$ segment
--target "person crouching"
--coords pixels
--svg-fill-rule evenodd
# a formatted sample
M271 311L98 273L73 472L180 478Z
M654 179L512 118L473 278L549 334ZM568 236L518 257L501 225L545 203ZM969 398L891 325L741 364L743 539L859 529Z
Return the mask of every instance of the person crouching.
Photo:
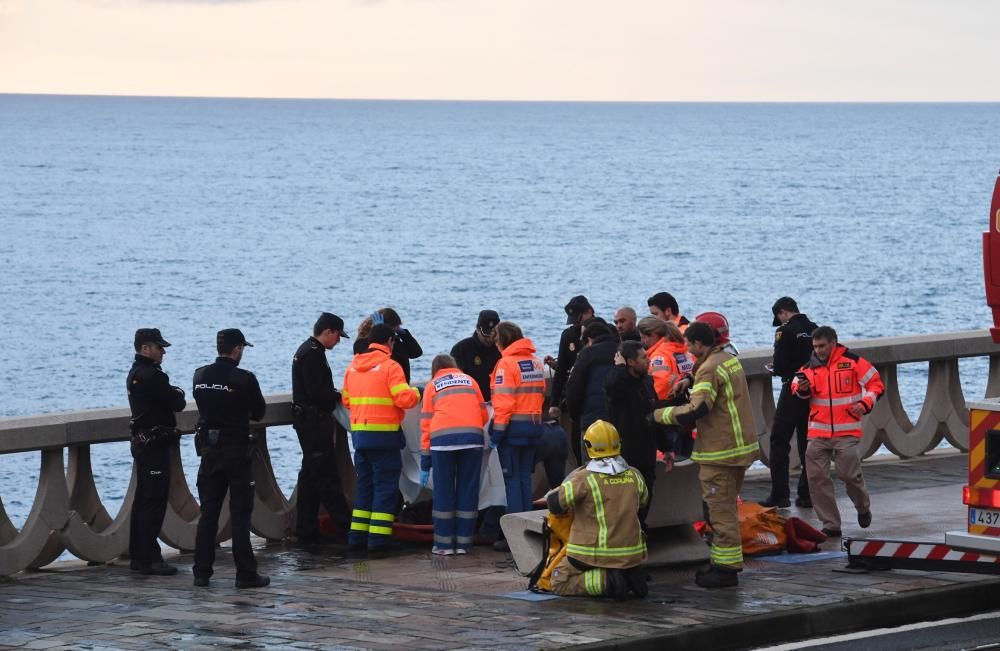
M552 592L565 596L610 596L621 601L631 591L641 598L648 594L647 577L640 564L648 558L645 539L637 513L649 500L648 490L640 472L627 464L620 454L621 444L618 430L609 421L597 420L584 433L584 446L591 461L572 472L561 485L547 494L546 499L549 510L556 515L573 514L566 555L551 573Z
M431 468L434 476L432 510L434 533L432 553L439 555L466 554L472 548L478 514L479 488L485 438L484 427L489 418L482 393L475 379L457 369L454 358L443 354L435 357L432 363L432 380L424 390L421 418L421 486L427 485Z

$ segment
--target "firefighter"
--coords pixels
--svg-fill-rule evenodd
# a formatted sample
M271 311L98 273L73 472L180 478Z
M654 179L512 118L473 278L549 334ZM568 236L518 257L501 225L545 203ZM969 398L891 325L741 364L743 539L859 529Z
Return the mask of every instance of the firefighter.
M449 355L437 355L432 362L432 378L424 393L421 417L421 485L426 487L433 467L433 488L432 511L434 538L432 553L438 555L467 554L473 545L477 517L480 477L485 443L484 428L489 418L483 396L475 379L456 368L456 361Z
M503 320L496 327L498 347L502 355L493 373L492 394L494 417L490 433L491 445L497 448L507 494L507 513L514 513L532 510L531 478L534 464L534 449L543 434L542 409L545 397L545 378L541 361L536 357L534 343L524 337L519 325Z
M759 456L759 448L745 374L739 359L724 350L727 342L717 335L719 328L696 320L685 331L688 349L696 359L689 403L678 406L670 406L654 411L654 418L665 425L697 426L698 433L691 459L698 463L703 500L707 505L710 524L714 533L710 567L697 571L696 584L706 588L738 586L738 573L742 570L743 560L737 501L746 470Z
M550 512L557 516L573 514L565 556L551 572L552 591L560 595L610 596L622 600L630 590L642 599L648 592L646 573L640 566L648 556L644 537L637 512L648 503L649 494L641 473L629 465L620 455L620 438L617 430L609 421L597 420L584 433L584 446L590 459L587 464L571 473L561 485L547 494L546 499Z
M418 405L420 395L418 389L407 384L402 367L390 357L395 340L393 328L385 324L375 324L369 332L367 352L357 354L346 371L343 383L342 404L350 410L351 433L355 451L354 462L357 475L357 486L348 541L350 553L358 555L367 550L369 557L384 556L389 550L397 504L398 486L402 465L400 451L406 446L401 427L405 409Z
M841 533L841 517L834 496L829 467L832 458L838 476L845 484L848 495L857 510L858 525L866 529L871 523L870 498L865 485L858 448L862 433L862 417L871 411L884 389L879 373L869 362L838 343L836 331L827 325L815 329L812 336L814 354L792 381L792 392L810 403L806 460L811 499L817 516L823 524L823 533L830 537L839 537Z

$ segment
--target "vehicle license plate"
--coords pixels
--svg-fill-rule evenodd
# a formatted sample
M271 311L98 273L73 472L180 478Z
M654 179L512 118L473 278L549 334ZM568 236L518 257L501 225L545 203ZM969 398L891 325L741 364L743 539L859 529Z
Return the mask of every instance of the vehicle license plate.
M969 513L970 524L991 527L1000 527L1000 510L996 510L975 508L970 508Z

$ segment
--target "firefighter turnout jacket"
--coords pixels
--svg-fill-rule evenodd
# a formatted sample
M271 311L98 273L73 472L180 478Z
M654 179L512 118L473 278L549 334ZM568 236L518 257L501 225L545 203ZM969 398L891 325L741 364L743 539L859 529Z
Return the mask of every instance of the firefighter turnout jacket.
M753 421L753 414L744 370L738 358L725 351L723 346L715 346L704 360L695 365L693 382L690 392L690 400L687 404L664 408L659 416L665 425L697 426L698 433L691 459L697 463L730 466L749 466L759 457L759 445Z
M792 391L799 397L811 401L808 428L808 438L828 438L846 436L862 437L862 417L857 417L850 412L854 404L861 404L865 414L869 413L884 390L884 386L879 374L872 364L840 344L836 344L825 364L814 354L800 372L809 380L809 393L800 396L800 381L797 376L792 383Z
M503 350L501 358L493 372L492 387L492 402L494 409L494 418L491 434L492 441L498 445L502 442L518 446L533 446L540 440L543 428L542 419L542 408L545 398L545 379L542 363L535 355L536 350L530 339L522 338L512 343Z
M682 377L693 371L694 359L687 351L686 344L669 341L665 338L661 338L647 350L649 361L649 373L652 377L655 392L658 400L666 400L674 384Z
M370 344L368 352L356 355L345 373L342 394L342 402L350 411L351 432L355 449L402 449L405 445L405 439L401 431L401 424L405 414L404 410L416 406L420 398L419 390L407 383L401 365L391 358L389 348L381 344Z
M484 427L488 420L488 414L483 396L475 379L456 368L445 368L438 371L425 388L423 399L421 417L421 469L428 470L431 465L431 449L441 446L455 446L484 445Z
M645 539L638 517L638 510L649 502L648 490L640 472L631 466L616 475L593 471L584 466L572 472L560 486L550 492L547 497L548 508L555 515L574 514L567 547L567 556L595 568L625 569L637 566L646 559L647 551Z

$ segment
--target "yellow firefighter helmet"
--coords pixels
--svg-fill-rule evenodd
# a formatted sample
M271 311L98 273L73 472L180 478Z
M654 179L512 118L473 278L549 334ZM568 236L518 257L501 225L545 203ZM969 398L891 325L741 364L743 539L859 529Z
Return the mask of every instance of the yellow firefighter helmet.
M593 459L611 457L619 455L621 447L620 435L614 425L604 420L597 420L587 428L583 438L588 455Z

